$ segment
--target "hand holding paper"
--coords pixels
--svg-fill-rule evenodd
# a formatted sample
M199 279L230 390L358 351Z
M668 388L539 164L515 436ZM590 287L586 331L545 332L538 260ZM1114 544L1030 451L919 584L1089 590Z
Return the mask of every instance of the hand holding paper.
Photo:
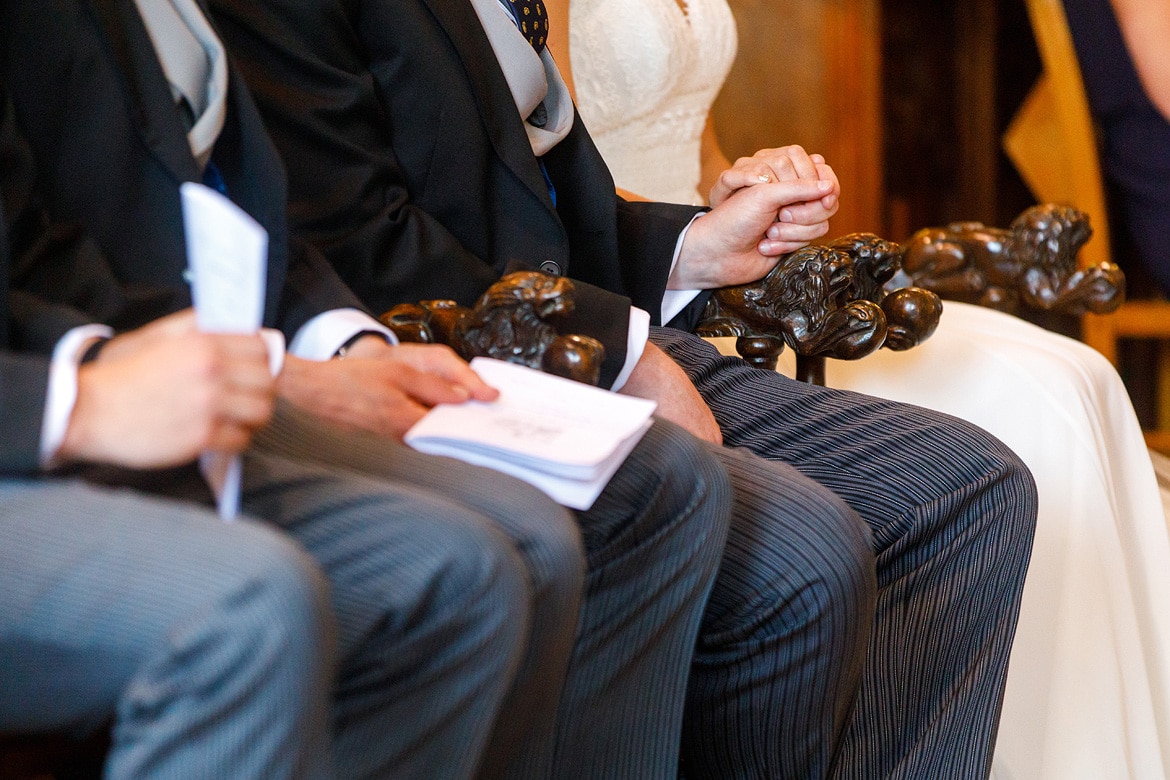
M180 186L192 296L199 328L207 332L249 334L257 332L263 320L267 259L267 234L264 228L228 199L208 187L188 182ZM225 520L233 520L238 511L241 470L240 456L208 452L199 459L202 470L217 497L219 515Z

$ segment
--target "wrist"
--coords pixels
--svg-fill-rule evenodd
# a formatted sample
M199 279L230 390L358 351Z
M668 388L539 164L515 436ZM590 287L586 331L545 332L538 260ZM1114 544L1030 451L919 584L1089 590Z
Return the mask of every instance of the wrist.
M93 442L97 437L92 425L95 415L92 410L94 405L94 386L92 375L95 369L87 365L79 368L77 376L77 396L70 413L61 442L53 455L53 462L66 461L93 460Z
M390 347L390 343L384 334L376 331L359 331L339 347L334 354L334 359L361 358L375 358L383 356Z

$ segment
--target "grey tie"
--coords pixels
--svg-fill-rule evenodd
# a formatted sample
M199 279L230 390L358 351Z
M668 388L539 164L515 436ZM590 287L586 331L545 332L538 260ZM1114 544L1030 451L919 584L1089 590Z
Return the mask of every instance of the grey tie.
M171 90L173 98L184 124L193 156L201 169L206 165L223 124L227 81L225 58L222 45L194 0L135 0Z

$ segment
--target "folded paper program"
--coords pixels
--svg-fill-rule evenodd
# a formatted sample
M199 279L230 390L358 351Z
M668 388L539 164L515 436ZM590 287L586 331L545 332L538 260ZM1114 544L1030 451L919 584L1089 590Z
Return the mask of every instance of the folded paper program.
M588 509L650 425L655 402L612 393L511 363L476 357L470 365L486 382L501 391L499 399L490 403L474 402L436 407L406 433L406 443L420 452L444 455L513 475L536 486L561 503L576 509Z

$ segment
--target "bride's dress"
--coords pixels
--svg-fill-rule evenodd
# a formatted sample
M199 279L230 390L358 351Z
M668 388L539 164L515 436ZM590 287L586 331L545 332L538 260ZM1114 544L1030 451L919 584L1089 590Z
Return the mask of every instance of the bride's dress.
M856 363L829 361L828 384L937 409L970 420L997 435L1023 458L1036 477L1040 498L1038 526L1010 668L992 775L999 780L1100 780L1104 778L1166 778L1170 769L1170 547L1158 487L1129 399L1116 372L1100 355L1081 344L994 311L948 302L938 332L924 345L905 353L880 352ZM570 20L572 64L581 115L622 189L662 200L698 202L700 135L707 113L735 55L735 29L726 0L687 0L685 10L674 0L571 0ZM781 369L792 374L792 356L781 355ZM721 348L731 353L734 340L724 339Z
M735 58L737 42L734 17L724 0L690 0L685 13L676 0L570 0L570 46L579 113L621 188L662 201L693 204L705 202L696 189L700 176L700 142L707 115Z

